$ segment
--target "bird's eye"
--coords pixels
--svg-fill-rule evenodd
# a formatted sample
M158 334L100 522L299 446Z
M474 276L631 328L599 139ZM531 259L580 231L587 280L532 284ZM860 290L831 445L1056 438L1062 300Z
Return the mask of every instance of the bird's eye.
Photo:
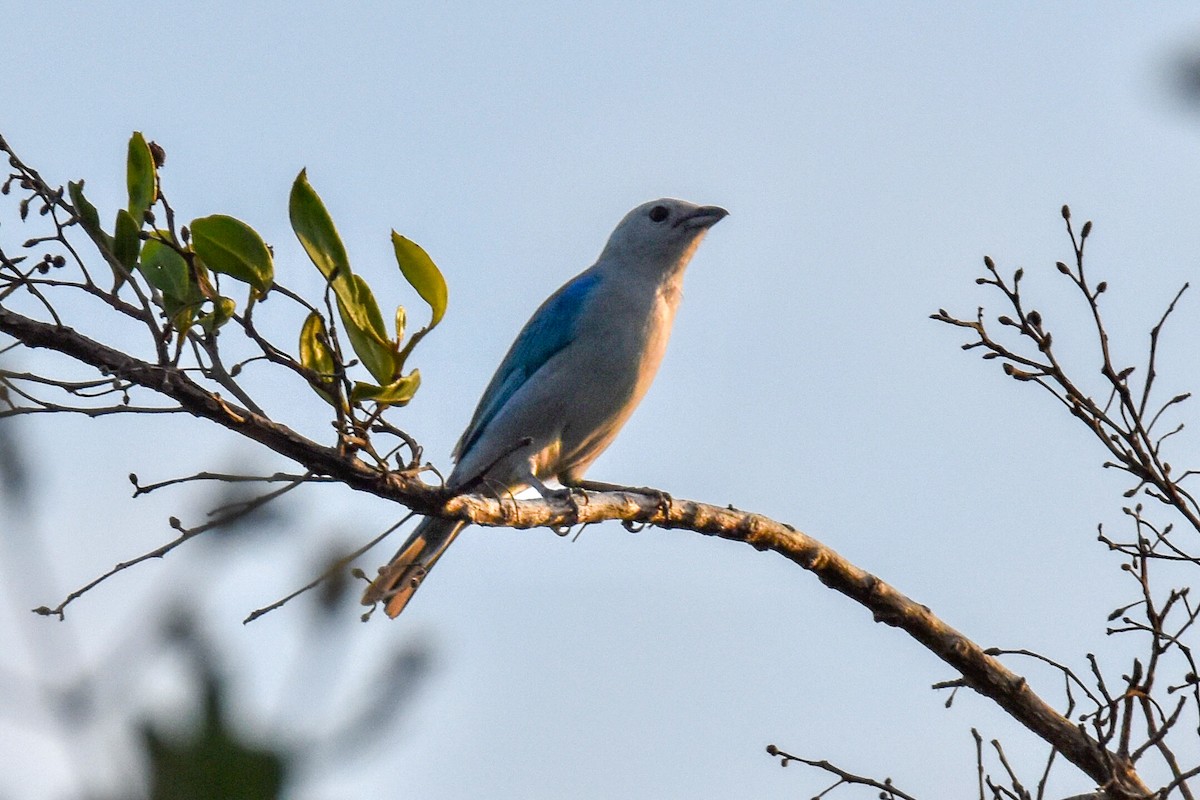
M669 213L668 209L662 205L656 205L650 210L649 215L650 219L656 223L664 221L668 217Z

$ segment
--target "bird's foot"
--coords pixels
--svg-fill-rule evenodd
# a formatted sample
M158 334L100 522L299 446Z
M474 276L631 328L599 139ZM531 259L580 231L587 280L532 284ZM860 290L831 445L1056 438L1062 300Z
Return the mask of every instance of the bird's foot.
M582 491L587 490L601 492L624 492L644 495L653 498L656 502L661 513L666 514L670 511L672 500L671 495L664 491L650 487L630 487L598 481L580 480L569 485L569 488Z
M555 489L543 486L540 492L545 500L554 500L565 501L571 506L575 521L565 525L559 526L554 530L561 535L566 535L578 521L581 508L580 499L586 504L588 499L585 491L576 486L565 486Z
M673 500L670 494L662 490L651 487L632 487L627 491L647 496L655 500L659 510L664 515L669 514Z

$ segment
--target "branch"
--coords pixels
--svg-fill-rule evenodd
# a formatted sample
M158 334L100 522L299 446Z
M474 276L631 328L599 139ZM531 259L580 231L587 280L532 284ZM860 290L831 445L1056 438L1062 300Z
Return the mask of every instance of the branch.
M968 686L991 699L1117 798L1140 797L1149 793L1128 762L1111 753L1035 694L1025 681L930 611L816 540L787 525L736 509L633 492L587 494L582 504L570 498L529 501L509 501L476 495L453 496L419 482L407 472L387 472L334 448L322 446L278 423L231 404L199 387L181 369L147 363L95 341L71 329L34 320L0 307L0 331L31 347L51 349L97 368L100 372L168 396L189 413L214 422L255 441L296 462L312 475L329 476L353 488L406 506L418 513L464 520L480 525L519 528L554 527L614 520L682 530L737 541L784 556L871 611L876 621L900 628L960 673Z
M0 307L0 331L17 339L28 347L54 350L95 368L100 372L170 397L186 412L200 418L207 419L266 446L270 449L302 465L311 473L333 477L355 489L405 504L421 513L438 514L441 504L437 491L401 473L383 472L356 458L346 457L336 448L322 446L285 426L226 401L200 387L182 369L149 363L95 341L70 328L38 321Z
M65 607L100 584L122 571L148 560L162 558L185 542L207 531L230 523L245 516L306 482L309 476L300 476L295 480L278 489L226 509L219 509L222 513L210 522L189 528L184 527L178 519L173 517L169 521L171 527L180 535L159 547L116 565L77 590L71 592L54 608L42 606L33 609L34 613L44 616L56 616L61 620L65 619Z
M912 796L895 787L888 778L882 781L848 772L826 760L813 760L796 756L781 750L772 743L766 749L769 755L781 758L780 765L785 767L793 760L825 771L837 777L839 781L816 796L813 800L817 800L842 784L861 785L880 790L879 797L885 800L917 800Z
M973 336L962 348L979 351L985 360L998 359L1008 377L1042 387L1087 427L1112 457L1103 466L1126 473L1134 482L1123 497L1146 495L1175 510L1193 531L1200 532L1200 504L1183 482L1198 470L1174 470L1166 458L1164 443L1184 429L1183 422L1162 433L1158 425L1192 396L1186 392L1164 400L1157 394L1157 363L1163 330L1189 285L1183 284L1150 332L1150 345L1141 382L1133 378L1135 367L1117 363L1099 303L1108 283L1092 283L1085 272L1084 247L1093 225L1087 221L1076 234L1068 207L1061 209L1073 249L1073 265L1060 261L1055 266L1085 303L1094 352L1087 358L1099 362L1100 384L1088 379L1094 367L1067 366L1056 353L1048 323L1022 293L1023 268L1004 276L990 257L984 257L985 274L975 282L1001 294L1006 312L986 321L982 306L973 317L957 318L940 308L933 319L972 332ZM1145 518L1141 502L1121 510L1135 522L1135 538L1125 543L1099 531L1099 541L1123 558L1119 567L1138 584L1138 599L1111 612L1107 621L1121 620L1121 626L1108 626L1107 634L1146 634L1144 656L1135 658L1114 698L1093 655L1088 656L1099 695L1084 689L1096 708L1078 718L1101 748L1116 747L1116 773L1133 774L1134 765L1148 753L1156 752L1174 782L1152 794L1163 800L1175 790L1186 800L1193 798L1186 781L1190 771L1179 764L1167 734L1183 721L1185 706L1194 699L1194 708L1200 707L1200 686L1193 656L1182 635L1197 622L1184 589L1172 589L1160 605L1151 583L1150 566L1159 562L1200 564L1200 557L1170 539L1176 523L1158 525ZM1178 687L1167 687L1167 693L1186 688L1189 694L1174 702L1175 710L1168 714L1155 691L1169 656L1182 681ZM1067 682L1067 717L1073 714L1072 684L1084 688L1078 676L1057 662L1026 651L1013 651L1039 659L1061 670ZM995 797L1025 797L1028 793L1005 763L1013 788L988 785ZM1115 789L1130 789L1100 783L1099 795L1111 797ZM1137 744L1137 717L1144 721L1146 739ZM1037 790L1040 800L1045 788L1045 772ZM1178 603L1183 613L1167 616Z
M304 586L268 605L254 610L243 620L243 624L247 624L270 612L280 608L300 595L317 587L329 578L338 574L355 560L391 534L412 517L411 512L392 525L362 546L351 552L337 559L331 564L317 577ZM371 609L362 616L365 622L374 609ZM356 575L362 576L361 570L356 570Z

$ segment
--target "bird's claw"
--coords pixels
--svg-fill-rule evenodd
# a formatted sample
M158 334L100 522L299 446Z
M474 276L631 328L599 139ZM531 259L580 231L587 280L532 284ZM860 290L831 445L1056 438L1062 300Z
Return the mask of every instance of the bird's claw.
M537 488L544 500L555 501L564 501L571 507L574 520L568 523L552 526L552 530L560 536L567 536L575 524L579 522L580 505L576 497L577 494L583 497L585 503L587 499L586 492L577 487L563 485L560 489L553 489L544 486Z
M670 513L673 500L672 496L668 493L662 490L651 487L637 487L630 490L636 493L644 495L654 499L660 512L665 515Z
M582 498L584 505L589 500L586 491L582 488L571 486L563 486L562 488L552 491L551 496L555 499L566 501L571 507L577 519L581 509L579 498Z

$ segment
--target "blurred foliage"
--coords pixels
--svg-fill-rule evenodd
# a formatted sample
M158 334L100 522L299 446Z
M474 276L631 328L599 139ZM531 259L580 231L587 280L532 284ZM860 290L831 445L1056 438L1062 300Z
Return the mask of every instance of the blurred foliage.
M1193 51L1177 56L1173 61L1171 73L1171 83L1175 94L1184 105L1192 109L1200 109L1200 52Z
M230 724L224 710L224 683L214 672L203 675L203 718L193 732L182 739L161 735L150 725L144 729L142 738L149 765L149 797L153 800L216 800L220 798L238 798L242 800L271 800L282 797L289 760L284 748L257 747L243 738Z
M29 476L21 450L22 445L17 425L12 420L0 419L0 496L6 503L21 504L25 501L30 487Z
M29 487L29 477L25 460L22 456L19 428L15 419L8 417L0 417L0 498L7 503L24 503ZM6 386L0 384L0 411L12 406Z

